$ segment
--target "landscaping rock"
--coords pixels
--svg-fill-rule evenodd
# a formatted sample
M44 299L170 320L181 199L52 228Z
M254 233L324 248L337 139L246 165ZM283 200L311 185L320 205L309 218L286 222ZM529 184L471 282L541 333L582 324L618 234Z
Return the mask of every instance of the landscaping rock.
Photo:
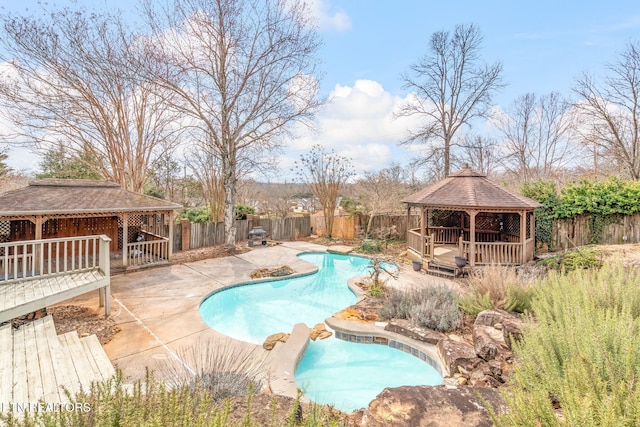
M449 374L452 375L458 372L458 366L462 366L463 369L470 370L469 367L476 367L479 363L479 359L475 351L474 347L463 342L460 342L449 339L439 340L436 346L440 357Z
M506 407L497 390L480 387L425 386L417 387L406 387L388 388L384 390L370 403L368 408L361 412L364 425L376 427L381 426L390 427L394 426L467 427L488 427L494 425L478 395L488 402L498 411L505 411Z
M310 339L314 340L318 339L318 338L322 340L332 336L332 332L328 331L325 326L324 323L317 323L310 331Z
M502 329L503 337L506 346L511 350L512 342L517 342L521 339L522 335L521 327L522 323L522 319L513 318L513 317L504 320Z
M447 339L446 335L442 333L428 329L418 327L413 325L411 321L404 319L391 319L385 327L385 330L397 333L415 340L429 343L435 345L442 340Z
M266 338L263 344L264 349L269 351L273 349L278 342L282 342L282 343L286 342L290 334L281 332L281 333L272 334Z
M495 359L499 352L502 344L494 339L492 332L497 330L490 326L474 326L473 331L473 337L475 353L481 358L487 361ZM501 342L502 340L502 334L499 335Z

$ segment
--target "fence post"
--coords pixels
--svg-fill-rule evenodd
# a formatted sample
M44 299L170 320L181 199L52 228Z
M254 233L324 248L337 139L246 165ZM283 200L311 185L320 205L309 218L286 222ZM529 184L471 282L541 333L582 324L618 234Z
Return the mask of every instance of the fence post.
M190 250L190 240L191 224L188 219L182 219L180 223L181 225L181 251Z

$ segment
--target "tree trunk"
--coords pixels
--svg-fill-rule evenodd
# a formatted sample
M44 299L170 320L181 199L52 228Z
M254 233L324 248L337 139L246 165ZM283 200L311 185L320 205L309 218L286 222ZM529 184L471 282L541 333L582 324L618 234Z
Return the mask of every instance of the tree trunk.
M235 224L236 216L235 214L237 182L236 171L232 164L233 162L231 159L223 158L224 190L225 194L224 213L225 247L226 250L231 251L235 250L236 238L236 233L237 229Z

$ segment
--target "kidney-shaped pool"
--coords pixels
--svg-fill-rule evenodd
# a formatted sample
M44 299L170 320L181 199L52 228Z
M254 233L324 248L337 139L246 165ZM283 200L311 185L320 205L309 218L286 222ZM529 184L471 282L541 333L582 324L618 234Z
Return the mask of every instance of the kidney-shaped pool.
M311 327L335 313L356 302L356 296L347 286L348 278L365 274L369 271L370 263L366 257L325 253L303 253L298 257L318 266L318 271L312 275L235 286L218 291L205 298L200 306L201 316L209 326L230 337L255 344L262 344L269 335L279 332L291 332L295 324L303 322ZM405 385L434 385L442 383L442 376L431 365L405 352L383 345L346 342L332 337L326 340L311 342L295 373L297 385L311 401L324 404L331 404L340 410L351 411L365 406L384 388Z

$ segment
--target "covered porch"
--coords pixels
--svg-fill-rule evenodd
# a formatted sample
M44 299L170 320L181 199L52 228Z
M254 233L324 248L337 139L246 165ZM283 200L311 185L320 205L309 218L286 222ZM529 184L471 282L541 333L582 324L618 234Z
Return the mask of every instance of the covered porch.
M168 261L172 254L172 241L175 210L182 207L171 202L121 189L117 184L103 181L44 179L30 182L27 187L8 192L0 196L0 243L32 240L53 239L101 234L110 238L110 251L114 268L124 268Z
M516 265L523 264L534 258L535 248L535 224L534 209L540 205L532 200L507 190L488 180L486 176L469 169L463 169L442 180L402 200L407 204L407 215L418 209L420 213L420 228L409 230L407 236L408 249L413 258L421 261L426 269L430 264L439 264L456 268L472 267L493 264Z

